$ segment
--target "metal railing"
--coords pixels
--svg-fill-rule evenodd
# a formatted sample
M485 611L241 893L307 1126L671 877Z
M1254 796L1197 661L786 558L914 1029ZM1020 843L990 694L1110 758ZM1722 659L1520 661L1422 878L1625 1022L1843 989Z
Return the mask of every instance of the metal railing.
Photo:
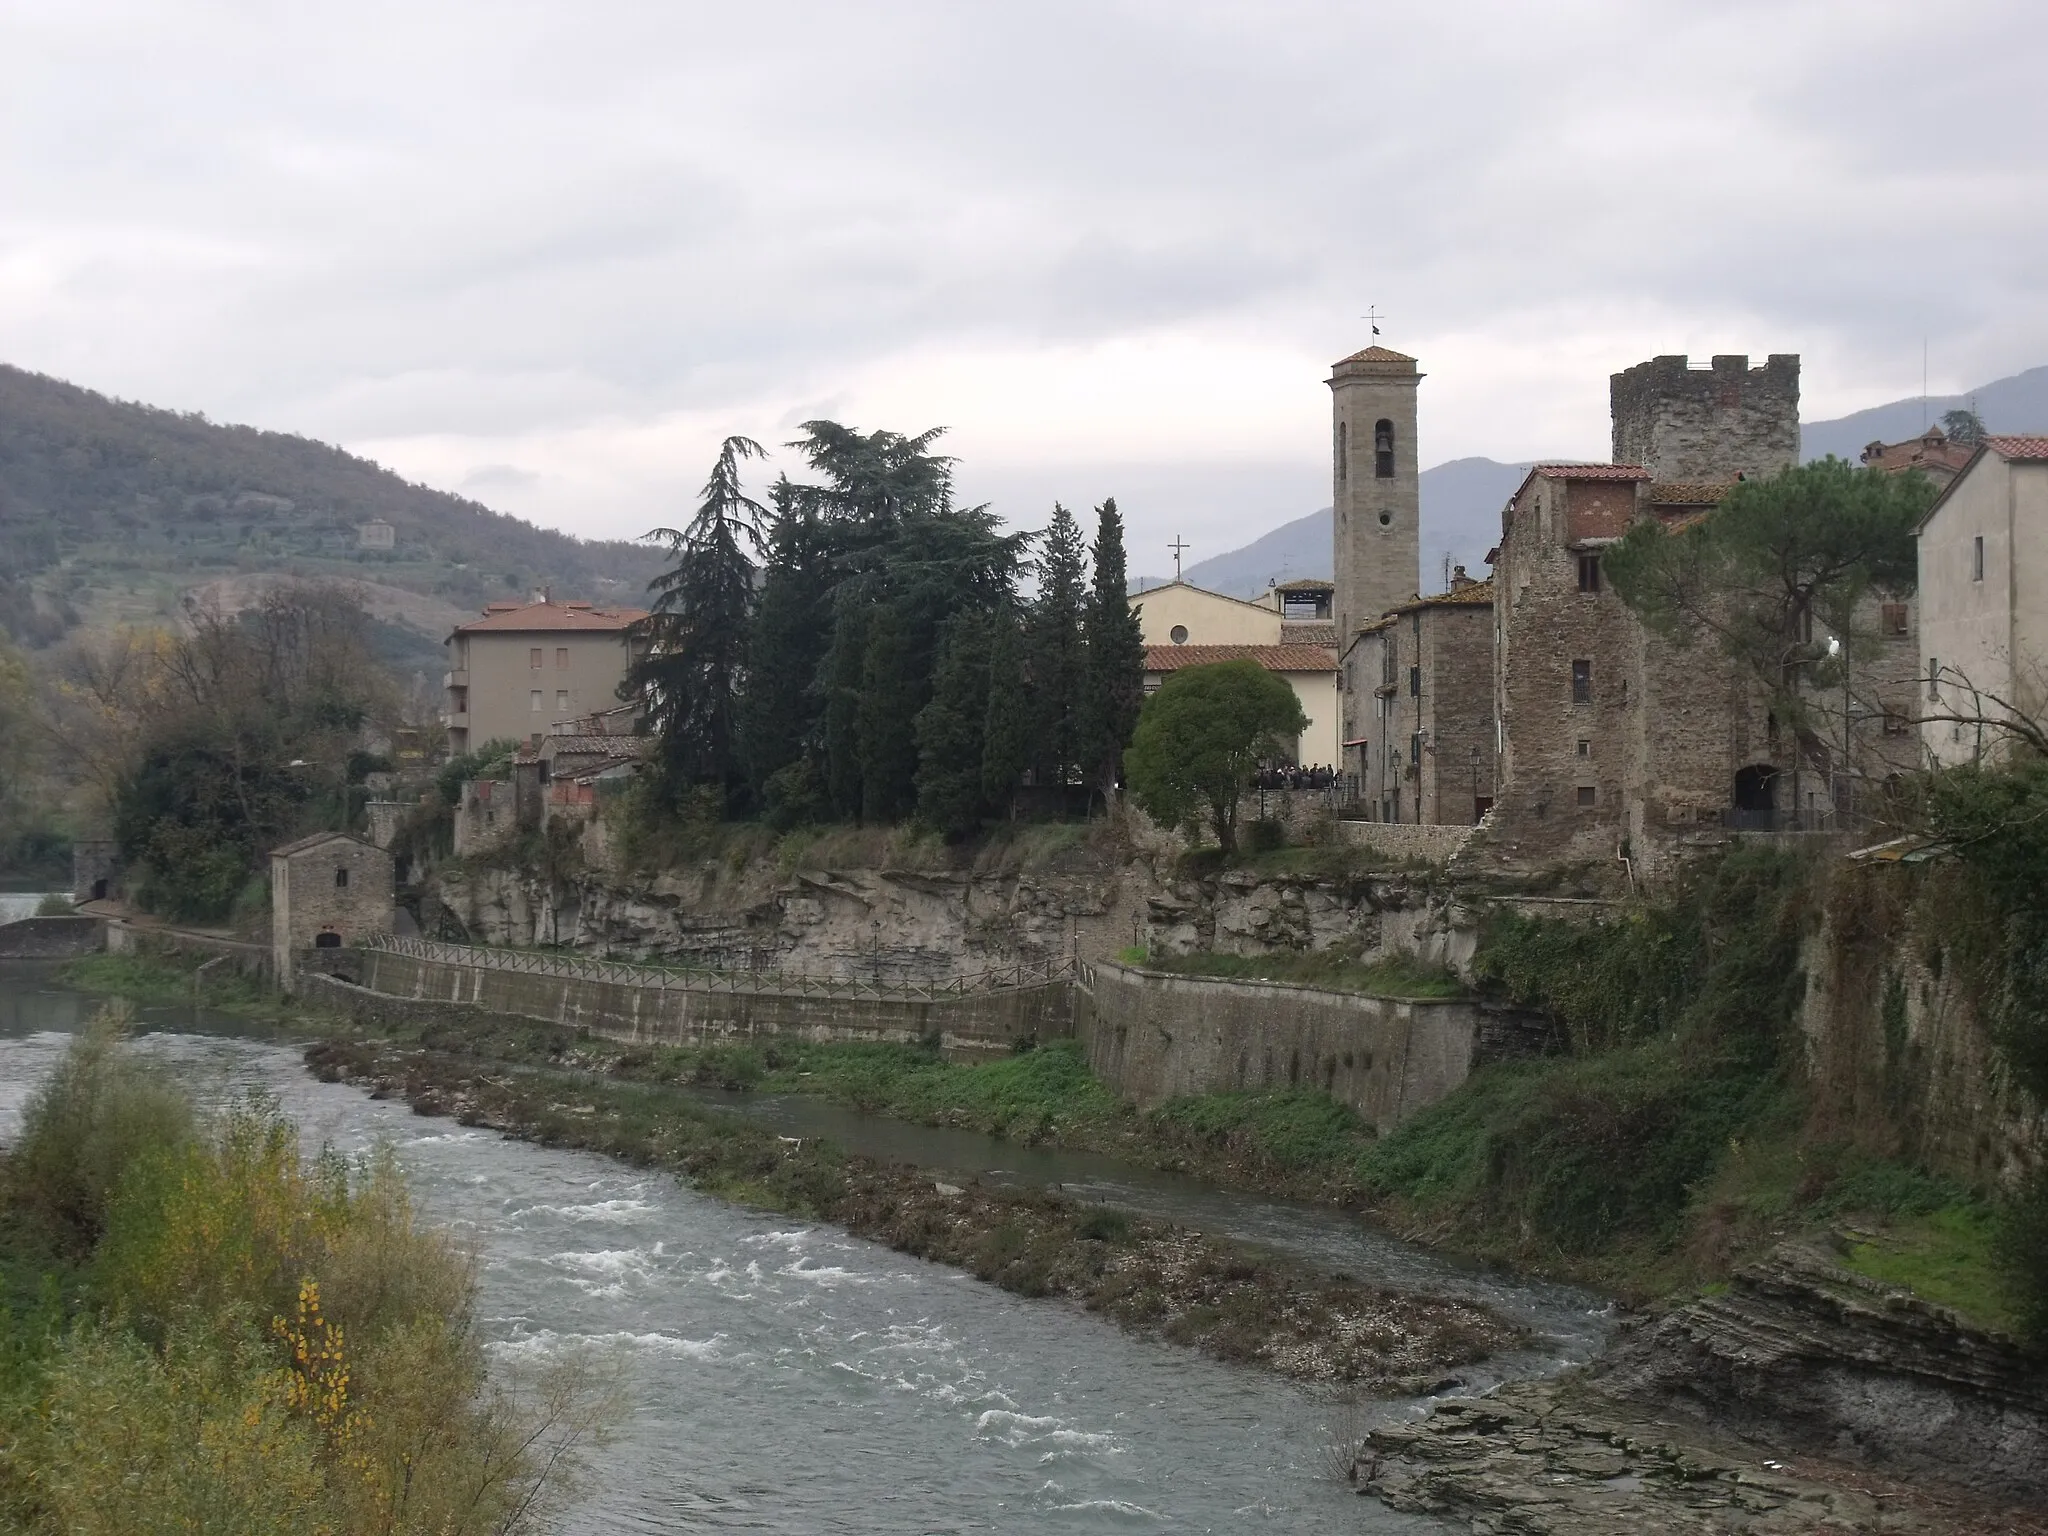
M930 1001L1049 985L1073 977L1072 960L1016 963L931 982L906 982L759 970L741 971L617 961L555 951L503 949L387 934L367 940L364 947L429 962L536 975L553 976L662 990L864 998L903 1001Z

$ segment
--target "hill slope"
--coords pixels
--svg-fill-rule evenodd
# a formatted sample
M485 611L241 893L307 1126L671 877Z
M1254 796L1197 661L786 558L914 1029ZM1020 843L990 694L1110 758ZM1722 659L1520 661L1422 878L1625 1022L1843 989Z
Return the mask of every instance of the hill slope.
M1916 396L1865 409L1838 419L1803 424L1801 434L1802 455L1810 461L1830 454L1854 462L1871 441L1897 442L1916 435L1951 409L1975 407L1988 430L1995 433L2027 433L2048 430L2048 365L1991 382L1959 396L1928 396L1924 403Z
M360 581L432 601L410 606L394 597L383 605L397 626L418 633L423 658L438 652L440 620L535 585L552 585L561 596L627 600L639 597L658 564L654 551L630 543L581 541L423 486L325 443L115 400L58 380L0 365L0 623L27 645L47 644L75 625L142 620L174 612L182 592L223 577L274 574ZM379 517L395 526L395 546L390 552L359 548L357 527Z

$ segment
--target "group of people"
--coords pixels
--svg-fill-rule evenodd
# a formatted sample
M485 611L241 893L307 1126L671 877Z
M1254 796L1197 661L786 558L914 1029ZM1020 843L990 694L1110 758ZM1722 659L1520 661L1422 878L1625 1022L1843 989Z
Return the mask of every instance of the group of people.
M1329 789L1335 781L1335 770L1327 765L1306 766L1283 764L1263 768L1255 775L1254 788L1270 791L1320 791Z

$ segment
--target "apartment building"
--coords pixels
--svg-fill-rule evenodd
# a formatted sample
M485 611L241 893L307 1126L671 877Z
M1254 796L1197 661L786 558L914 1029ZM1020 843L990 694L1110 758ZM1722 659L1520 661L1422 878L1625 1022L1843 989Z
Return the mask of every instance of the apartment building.
M449 652L444 719L451 755L496 739L526 740L613 705L634 653L633 623L645 617L644 609L600 608L588 602L557 602L543 597L527 603L501 602L489 604L480 618L455 628L445 643Z

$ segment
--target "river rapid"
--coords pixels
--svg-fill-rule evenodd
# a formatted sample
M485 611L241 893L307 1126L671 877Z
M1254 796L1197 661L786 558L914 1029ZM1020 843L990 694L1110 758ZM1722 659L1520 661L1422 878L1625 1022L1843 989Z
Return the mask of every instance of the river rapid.
M414 1115L402 1104L310 1078L296 1048L249 1037L236 1019L182 1009L144 1011L138 1043L209 1100L253 1090L276 1096L312 1139L354 1151L386 1140L396 1147L431 1218L461 1230L481 1251L481 1318L493 1354L508 1360L597 1345L627 1357L631 1411L567 1526L578 1533L711 1531L824 1532L1425 1532L1447 1528L1387 1511L1328 1475L1325 1450L1347 1415L1322 1396L1281 1380L1134 1337L1071 1306L1028 1300L827 1228L745 1211L592 1154L552 1150ZM1010 1179L1060 1184L1075 1194L1301 1252L1365 1279L1480 1298L1532 1327L1539 1344L1493 1372L1540 1373L1589 1356L1607 1333L1606 1309L1584 1293L1466 1270L1368 1231L1339 1213L1240 1196L1087 1156L1029 1151L977 1136L918 1130L791 1098L740 1104L794 1134L825 1134L865 1152ZM0 972L0 1139L96 1002L25 968ZM1402 1416L1421 1405L1401 1402L1374 1411Z

